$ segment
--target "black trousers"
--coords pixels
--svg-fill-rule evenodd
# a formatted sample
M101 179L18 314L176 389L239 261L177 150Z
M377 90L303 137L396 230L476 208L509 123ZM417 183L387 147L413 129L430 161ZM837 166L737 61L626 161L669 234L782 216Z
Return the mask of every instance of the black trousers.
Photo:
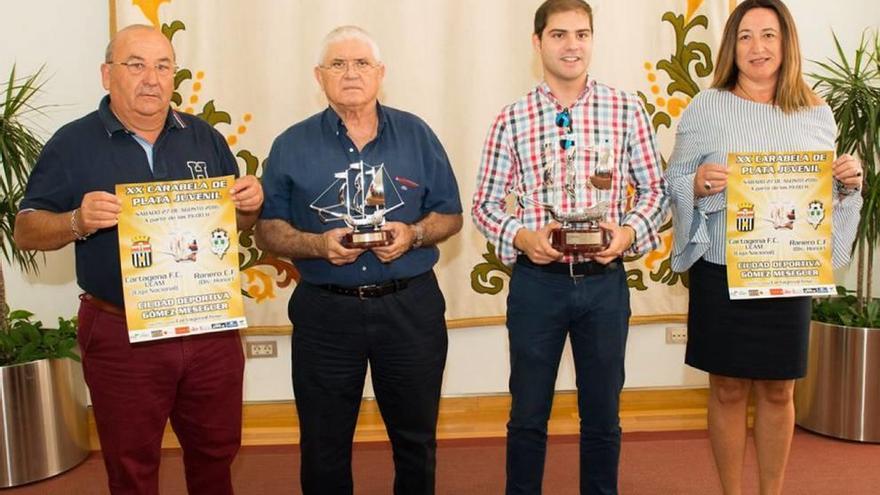
M412 280L405 289L381 297L360 299L352 296L340 295L306 283L297 285L289 305L289 315L294 328L292 339L292 367L293 387L301 431L301 485L305 495L353 494L351 463L352 442L368 364L377 401L391 441L395 468L394 494L434 494L436 455L436 427L441 383L447 352L447 338L445 320L445 302L432 271Z

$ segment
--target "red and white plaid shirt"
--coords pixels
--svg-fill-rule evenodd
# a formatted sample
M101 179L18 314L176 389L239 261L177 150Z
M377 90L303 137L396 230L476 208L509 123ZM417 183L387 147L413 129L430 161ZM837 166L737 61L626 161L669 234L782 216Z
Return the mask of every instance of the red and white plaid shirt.
M544 82L520 100L504 108L494 122L485 141L472 209L474 224L496 248L497 255L503 264L513 264L518 254L512 243L519 228L537 230L553 220L549 210L540 204L554 203L566 208L566 194L559 194L560 184L571 183L564 175L564 166L555 167L554 188L543 188L548 161L557 160L560 165L564 163L566 151L558 144L567 131L557 126L555 117L565 109L552 94L548 85ZM612 148L614 166L607 219L631 226L636 231L636 241L627 254L645 253L659 245L658 230L664 220L668 203L660 160L649 118L638 98L590 80L581 95L569 108L575 142L578 183L584 182L601 149ZM597 191L584 188L577 197L584 205L595 204ZM508 212L505 199L512 193L517 197L513 213ZM587 260L579 255L566 255L562 262L579 262Z

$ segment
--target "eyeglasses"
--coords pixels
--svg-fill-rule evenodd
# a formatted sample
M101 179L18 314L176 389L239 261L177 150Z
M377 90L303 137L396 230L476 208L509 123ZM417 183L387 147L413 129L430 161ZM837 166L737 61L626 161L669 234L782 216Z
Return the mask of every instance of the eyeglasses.
M145 72L149 65L142 62L106 62L107 65L115 65L124 66L131 75L139 75ZM161 62L151 66L151 67L155 69L158 75L164 77L173 75L177 70L177 66L169 63Z
M555 122L557 126L565 131L565 133L561 139L560 137L560 145L563 150L567 150L575 146L575 142L573 132L573 124L570 112L568 108L566 108L556 114Z
M327 70L335 74L340 75L345 73L350 69L359 74L365 73L379 66L378 64L374 64L365 59L345 60L337 59L332 61L331 61L329 65L318 65L322 69Z

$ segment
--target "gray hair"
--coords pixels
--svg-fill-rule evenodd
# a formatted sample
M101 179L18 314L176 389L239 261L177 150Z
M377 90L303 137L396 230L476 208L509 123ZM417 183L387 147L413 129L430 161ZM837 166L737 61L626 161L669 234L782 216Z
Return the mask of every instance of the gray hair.
M105 54L105 63L109 63L113 62L113 52L117 38L123 33L136 30L141 30L160 31L153 26L145 24L131 24L119 30L115 33L112 36L106 47ZM176 54L172 43L172 55L176 60Z
M358 40L367 44L371 48L372 55L376 62L381 62L381 57L379 48L377 43L367 31L357 26L351 25L346 25L335 28L325 36L320 49L317 61L317 65L321 65L324 61L327 52L330 45L341 41L352 40Z

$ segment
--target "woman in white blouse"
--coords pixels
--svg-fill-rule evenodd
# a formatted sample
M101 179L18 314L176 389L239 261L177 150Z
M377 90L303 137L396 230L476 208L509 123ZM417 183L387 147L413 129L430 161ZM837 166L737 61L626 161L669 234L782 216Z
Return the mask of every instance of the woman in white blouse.
M811 303L809 297L739 300L729 300L725 264L727 153L821 150L835 149L836 127L831 109L803 81L799 45L795 26L787 8L780 0L746 0L733 11L725 27L712 86L695 97L681 119L666 177L672 200L674 223L673 270L689 272L688 344L685 362L709 373L710 393L708 408L709 433L716 464L725 495L740 495L747 434L747 408L750 391L755 392L755 419L754 430L761 494L780 494L794 426L793 390L795 379L805 375ZM858 223L861 204L861 164L846 154L834 161L833 262L836 267L847 264Z

